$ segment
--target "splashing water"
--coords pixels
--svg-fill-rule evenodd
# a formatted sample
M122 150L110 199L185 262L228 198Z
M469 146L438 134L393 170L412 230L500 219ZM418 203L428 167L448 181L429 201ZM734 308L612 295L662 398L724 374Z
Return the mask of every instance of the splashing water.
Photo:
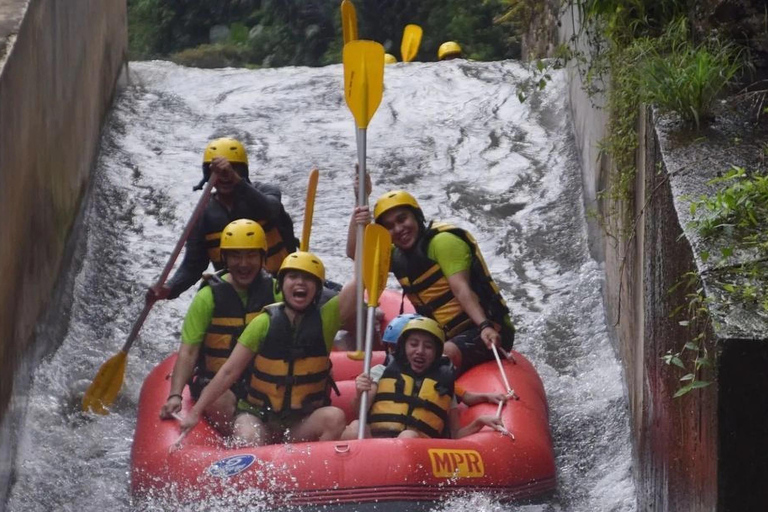
M142 305L144 290L157 278L199 196L190 191L199 180L202 149L215 136L239 137L249 151L251 179L277 184L299 234L308 171L315 164L321 169L310 249L323 257L330 279L342 282L354 271L343 250L348 220L354 203L353 182L356 151L353 121L343 99L341 66L247 70L205 70L184 68L164 62L131 63L130 84L119 94L105 130L84 217L83 258L69 271L76 273L68 329L64 340L46 340L58 348L36 369L16 462L16 478L7 507L13 511L66 510L229 510L234 507L268 511L269 496L261 491L218 498L202 496L189 506L152 499L140 504L130 502L129 461L140 385L150 369L177 348L182 320L194 292L156 304L130 354L123 389L110 416L94 416L79 411L79 400L99 366L119 349ZM491 271L511 306L518 330L516 349L525 354L539 371L548 394L560 490L536 504L500 504L479 493L456 497L432 507L436 511L632 511L636 510L626 401L621 371L608 337L601 298L602 268L589 256L578 162L567 110L565 76L555 72L547 89L520 105L515 87L527 74L519 62L449 62L387 66L383 102L368 128L368 166L374 181L373 198L392 188L406 188L418 198L427 216L466 227L477 238Z

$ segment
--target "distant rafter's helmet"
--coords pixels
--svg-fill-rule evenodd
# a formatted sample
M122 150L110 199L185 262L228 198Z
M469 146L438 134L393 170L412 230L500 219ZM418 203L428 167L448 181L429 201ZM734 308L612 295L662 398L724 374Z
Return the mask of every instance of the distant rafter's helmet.
M385 329L382 338L383 342L392 344L396 344L404 328L409 321L415 318L419 318L420 315L412 313L406 313L398 316L391 320Z
M462 50L458 43L453 41L449 41L444 43L439 47L438 52L438 59L441 60L452 57L457 57L461 56Z
M248 219L238 219L228 224L221 233L220 250L259 250L267 252L267 243L265 233L262 227L255 221Z
M243 145L237 140L233 138L220 138L209 142L205 149L202 163L207 164L211 163L214 158L219 157L224 157L231 163L237 163L248 164L248 157Z
M282 291L282 287L285 274L291 270L298 270L308 273L317 279L317 290L315 298L315 302L319 301L323 288L323 284L325 280L325 269L321 260L315 255L309 252L297 251L286 256L278 272L277 277L279 290Z
M405 206L413 210L420 224L424 223L424 217L423 212L414 196L407 192L400 190L387 192L378 198L374 206L374 218L377 223L380 223L380 217L385 213L393 208Z
M394 55L387 53L385 53L384 60L385 64L393 64L398 62L396 57Z

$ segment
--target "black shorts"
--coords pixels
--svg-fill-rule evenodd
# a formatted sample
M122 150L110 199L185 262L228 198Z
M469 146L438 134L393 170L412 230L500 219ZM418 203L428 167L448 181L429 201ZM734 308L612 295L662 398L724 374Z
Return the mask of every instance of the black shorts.
M196 401L198 400L203 390L211 381L211 379L204 377L194 376L189 384L190 391L192 398ZM246 392L245 381L244 379L240 379L233 384L230 389L235 395L236 399L239 400L245 397Z
M447 341L454 343L460 351L462 356L461 366L457 372L457 376L482 363L487 361L494 360L493 351L488 349L480 337L480 331L478 327L473 327L451 338ZM503 322L500 334L502 339L502 346L506 351L511 350L514 340L514 329Z

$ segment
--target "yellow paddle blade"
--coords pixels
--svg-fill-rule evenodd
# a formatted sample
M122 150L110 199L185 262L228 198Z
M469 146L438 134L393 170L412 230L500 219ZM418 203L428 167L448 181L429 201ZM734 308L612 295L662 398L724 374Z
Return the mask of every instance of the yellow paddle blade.
M309 247L309 241L313 216L315 196L319 177L319 172L317 168L313 168L310 172L307 193L301 240L300 245L300 251L307 252Z
M343 51L344 82L346 102L354 117L358 128L365 130L382 100L383 86L384 60L384 47L375 41L357 40L346 44Z
M391 251L391 238L389 233L383 226L376 224L369 224L365 230L363 250L363 276L366 289L368 293L368 305L373 308L378 304L378 300L387 282L387 275L389 271Z
M107 408L113 404L119 392L123 382L126 365L127 352L120 351L101 366L95 378L83 397L82 405L83 411L91 411L100 414L107 414Z
M350 360L361 361L364 359L365 353L364 351L347 351L347 356Z
M343 34L343 40L345 45L350 42L358 39L358 28L356 12L354 5L350 0L342 0L341 5L342 26Z
M410 24L405 27L401 44L401 56L403 62L410 62L415 58L418 52L422 37L423 31L420 26L414 24Z

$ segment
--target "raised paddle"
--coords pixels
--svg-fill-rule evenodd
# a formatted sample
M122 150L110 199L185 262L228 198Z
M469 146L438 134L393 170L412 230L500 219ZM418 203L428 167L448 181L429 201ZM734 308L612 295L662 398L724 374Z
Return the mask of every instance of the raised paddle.
M301 240L300 243L300 251L305 252L309 251L309 242L312 222L313 218L314 204L319 175L318 168L313 168L310 172L307 193Z
M410 24L405 27L403 34L401 45L401 57L403 62L410 62L415 58L418 52L422 37L423 31L420 26L414 24Z
M343 34L343 41L345 45L350 42L358 39L358 28L356 12L354 5L350 0L342 0L341 5L342 26Z
M346 101L356 121L356 131L359 181L358 206L367 206L367 199L365 187L366 165L366 129L381 101L383 89L384 57L384 49L382 45L373 41L357 40L345 44L343 52L344 84ZM357 353L361 352L364 332L363 319L364 300L362 276L362 244L364 226L357 225L355 263L357 284L356 295L357 306L356 343Z
M142 311L136 320L128 337L121 350L101 366L96 376L83 397L82 405L83 411L90 411L102 414L107 414L107 408L113 404L123 383L127 354L155 301L147 300ZM214 173L206 185L198 202L157 282L160 286L164 284L183 246L206 206L218 176Z
M391 245L391 237L388 231L383 226L376 224L370 224L365 228L363 258L364 269L363 274L364 282L368 295L367 327L365 341L364 373L370 374L373 338L375 310L386 283L390 265ZM367 420L368 402L368 392L361 394L358 437L361 440L364 436L364 431Z

